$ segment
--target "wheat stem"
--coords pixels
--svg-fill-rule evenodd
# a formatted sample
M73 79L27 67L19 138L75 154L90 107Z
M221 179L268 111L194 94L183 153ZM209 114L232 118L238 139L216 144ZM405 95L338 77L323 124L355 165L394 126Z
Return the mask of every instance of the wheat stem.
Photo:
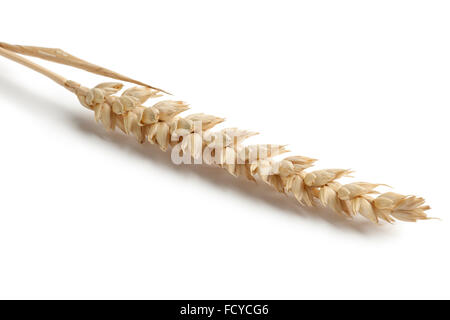
M67 80L63 77L39 65L20 56L12 52L1 47L0 48L0 55L16 62L36 71L42 74L51 79L60 85L64 86L64 85Z
M140 81L133 79L97 65L88 62L78 58L60 49L30 46L13 45L8 43L0 42L0 48L13 52L42 59L53 62L70 66L90 72L95 74L100 75L114 79L128 82L147 87L169 94L171 94L161 89L149 85Z

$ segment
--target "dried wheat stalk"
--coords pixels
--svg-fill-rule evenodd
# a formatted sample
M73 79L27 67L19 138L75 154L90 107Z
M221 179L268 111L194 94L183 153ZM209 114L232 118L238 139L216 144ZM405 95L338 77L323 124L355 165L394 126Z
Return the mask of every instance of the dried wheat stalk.
M350 169L325 169L307 172L306 169L313 166L314 159L301 156L291 156L277 162L274 157L288 151L282 146L275 147L268 145L244 146L243 141L256 133L234 128L223 129L219 133L210 130L225 119L205 114L193 114L186 117L178 116L189 108L184 102L169 100L159 102L150 107L142 106L148 99L160 96L161 90L86 62L57 49L10 45L0 42L0 55L24 65L45 75L75 94L83 106L95 112L95 120L101 122L108 131L118 128L125 133L134 135L140 143L148 141L159 146L164 152L170 147L181 146L181 152L195 159L201 158L206 148L215 147L215 154L207 163L224 168L233 176L241 176L254 181L258 177L281 193L292 193L301 204L308 206L321 205L330 208L340 214L350 217L360 214L374 223L384 220L390 223L396 219L411 222L428 219L425 211L429 209L423 198L389 192L374 196L376 189L380 184L357 182L342 185L336 180L350 174ZM113 82L103 83L91 89L64 78L16 54L17 53L28 55L80 68L90 72L141 85L124 91L120 96L115 95L123 88L123 84ZM200 133L194 129L194 125L196 121L202 124ZM256 152L256 159L251 159L250 155Z

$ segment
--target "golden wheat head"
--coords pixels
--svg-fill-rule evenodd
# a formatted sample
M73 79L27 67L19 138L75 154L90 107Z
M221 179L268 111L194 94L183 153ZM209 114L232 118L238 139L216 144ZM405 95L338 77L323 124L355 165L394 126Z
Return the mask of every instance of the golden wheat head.
M158 145L164 152L170 147L179 147L179 152L188 156L195 161L204 156L206 150L214 150L212 156L205 160L208 164L223 168L236 177L240 176L253 181L260 179L279 192L293 195L299 203L308 206L321 205L345 216L352 217L358 214L377 224L381 219L390 223L396 219L411 222L428 219L426 212L430 208L421 197L390 192L379 194L376 189L380 184L357 182L346 184L338 183L339 179L352 173L347 169L326 169L307 171L317 160L302 156L290 156L280 160L273 158L287 152L284 145L243 145L244 141L256 133L234 128L229 128L214 132L210 129L223 122L223 118L201 113L181 117L181 114L189 109L188 105L182 101L166 100L155 103L151 106L143 106L147 100L160 96L163 91L105 69L90 64L56 49L16 46L0 43L0 54L37 71L49 77L75 94L83 106L94 112L95 120L101 123L108 131L118 128L123 132L134 136L139 143L149 142ZM146 86L130 88L117 95L123 88L122 83L112 82L102 83L90 89L53 73L15 54L20 53L70 65L113 78ZM196 130L196 123L200 123L200 130Z

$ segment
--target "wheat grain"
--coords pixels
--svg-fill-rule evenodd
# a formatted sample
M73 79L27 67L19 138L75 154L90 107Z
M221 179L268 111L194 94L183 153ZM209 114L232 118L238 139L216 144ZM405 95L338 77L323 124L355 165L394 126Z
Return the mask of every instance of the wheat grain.
M179 144L181 153L187 154L195 160L201 158L206 149L214 148L214 156L204 160L209 164L224 168L234 176L241 176L254 181L258 177L279 192L292 194L302 204L308 206L322 205L351 218L358 214L377 224L381 219L390 223L396 220L413 221L429 219L426 212L430 208L421 197L403 195L391 192L383 193L374 198L378 184L359 182L342 185L336 180L352 173L347 169L326 169L306 172L317 160L301 156L289 156L278 162L273 158L286 152L285 146L261 145L246 146L242 143L256 133L229 127L216 133L210 130L225 119L200 113L183 117L179 115L189 109L188 105L181 101L168 100L159 102L150 107L142 106L149 99L160 96L161 90L149 86L126 89L120 96L115 95L123 88L123 84L114 82L103 83L91 89L57 75L13 53L14 52L45 58L49 53L52 61L72 65L92 72L92 64L83 65L83 61L69 55L69 63L61 54L61 50L31 47L18 47L0 43L0 54L37 71L49 77L75 94L82 105L94 112L96 121L101 123L108 131L118 128L126 134L134 135L141 144L147 141L158 146L164 151ZM126 81L141 84L141 83L103 68L103 74ZM195 123L201 122L201 130L196 132Z

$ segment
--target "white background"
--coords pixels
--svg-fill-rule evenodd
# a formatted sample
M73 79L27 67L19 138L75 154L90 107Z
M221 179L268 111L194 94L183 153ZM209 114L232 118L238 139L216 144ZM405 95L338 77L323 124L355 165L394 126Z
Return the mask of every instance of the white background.
M236 179L215 168L172 165L169 155L148 144L139 145L130 137L105 132L72 94L35 72L0 57L0 103L3 120L0 127L0 298L166 298L240 299L363 298L450 298L448 151L450 92L450 5L449 1L126 1L9 1L2 4L1 41L60 48L82 58L168 90L190 103L194 112L205 112L228 118L227 125L259 131L261 135L248 142L285 143L298 154L320 159L317 168L355 168L357 180L390 184L396 192L424 196L432 207L430 214L443 220L375 226L361 219L347 221L327 211L307 209L263 186ZM91 87L106 79L67 67L41 62L66 77Z

